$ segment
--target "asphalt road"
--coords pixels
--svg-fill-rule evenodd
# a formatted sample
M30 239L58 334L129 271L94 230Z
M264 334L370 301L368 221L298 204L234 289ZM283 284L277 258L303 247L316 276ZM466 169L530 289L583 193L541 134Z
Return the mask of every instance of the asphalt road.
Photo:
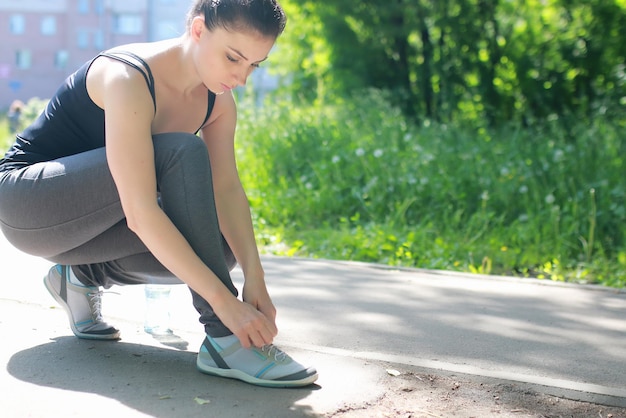
M338 410L342 405L376 400L385 390L380 383L389 367L428 370L531 385L545 393L626 408L626 293L593 286L573 286L542 281L468 275L440 271L396 270L369 264L271 257L263 257L268 286L278 311L279 338L276 343L300 361L316 366L321 376L316 385L301 389L263 389L235 381L202 375L195 370L195 356L203 335L185 285L174 285L171 299L173 337L160 341L143 332L144 299L142 286L114 288L104 296L104 316L122 331L121 342L96 342L76 339L69 329L65 313L46 292L41 280L52 263L17 252L0 236L0 255L3 267L0 291L0 357L5 366L0 373L0 401L3 416L16 417L129 416L133 417L230 416L279 417L318 416ZM238 269L232 275L239 285L243 279Z

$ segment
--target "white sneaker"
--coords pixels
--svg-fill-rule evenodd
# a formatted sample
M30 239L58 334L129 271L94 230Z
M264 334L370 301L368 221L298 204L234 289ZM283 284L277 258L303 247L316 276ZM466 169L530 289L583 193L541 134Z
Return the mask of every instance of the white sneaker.
M269 345L259 349L255 347L249 349L243 348L235 335L229 337L219 338L220 344L215 339L208 336L204 340L197 357L197 368L203 373L241 380L255 385L269 387L297 387L309 385L316 381L318 377L317 371L313 368L308 368L297 362L274 345Z
M104 322L101 315L101 297L102 293L97 287L93 287L74 284L69 280L70 266L54 265L44 279L44 283L48 291L54 298L66 311L70 320L70 326L74 334L79 338L103 340L118 340L120 331Z

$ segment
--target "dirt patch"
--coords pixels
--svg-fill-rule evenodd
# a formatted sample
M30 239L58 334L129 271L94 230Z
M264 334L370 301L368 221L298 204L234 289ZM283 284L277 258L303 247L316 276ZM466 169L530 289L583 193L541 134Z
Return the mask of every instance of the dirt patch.
M527 418L626 418L626 409L599 405L550 396L512 383L482 383L465 378L409 372L400 373L390 369L390 375L381 382L387 389L382 397L376 401L358 405L346 405L333 413L326 415L327 418L367 418L378 417L413 418L454 417L467 418L504 417Z

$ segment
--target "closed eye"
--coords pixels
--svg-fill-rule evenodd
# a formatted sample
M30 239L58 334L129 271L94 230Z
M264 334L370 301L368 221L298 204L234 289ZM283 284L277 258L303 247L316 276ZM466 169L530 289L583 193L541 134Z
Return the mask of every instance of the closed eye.
M226 56L229 61L233 63L238 63L239 61L239 60L235 58L228 54ZM252 63L251 66L255 68L259 68L260 67L260 63Z

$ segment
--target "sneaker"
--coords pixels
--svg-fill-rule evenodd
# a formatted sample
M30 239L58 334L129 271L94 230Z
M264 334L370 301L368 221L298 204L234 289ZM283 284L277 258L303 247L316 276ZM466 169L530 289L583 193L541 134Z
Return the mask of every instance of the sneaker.
M204 340L197 357L197 368L203 373L241 380L255 385L269 387L299 387L311 384L317 380L318 376L317 371L313 368L308 368L297 362L274 345L268 345L262 348L255 347L248 349L242 347L238 339L234 335L220 340L224 347L217 343L215 339L208 336Z
M119 340L119 331L102 320L101 311L101 297L102 293L97 287L78 285L70 282L70 266L54 265L44 279L44 283L48 291L54 298L66 311L70 320L70 326L74 334L80 338L102 340Z

